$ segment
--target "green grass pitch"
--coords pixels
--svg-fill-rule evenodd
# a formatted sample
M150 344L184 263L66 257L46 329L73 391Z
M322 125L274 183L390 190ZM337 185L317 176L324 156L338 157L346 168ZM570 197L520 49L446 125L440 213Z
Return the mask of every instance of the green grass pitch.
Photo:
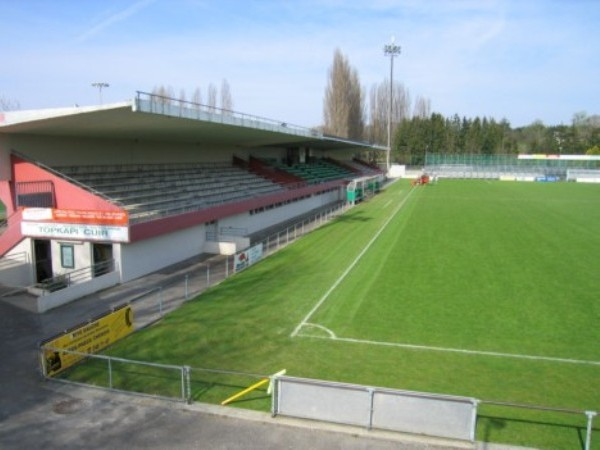
M565 183L527 183L468 180L441 180L435 185L412 188L404 181L396 182L379 195L272 256L185 304L159 323L114 345L109 353L131 359L269 374L285 368L289 375L472 397L482 399L585 410L600 410L600 305L598 300L600 249L600 185ZM579 448L586 418L481 405L477 438L547 448ZM214 377L200 381L192 378L195 400L217 402L253 382ZM262 391L236 405L265 410L270 403ZM94 376L93 367L87 364L70 375L81 380ZM137 390L135 377L122 374L122 384ZM596 423L592 448L600 449L600 434Z

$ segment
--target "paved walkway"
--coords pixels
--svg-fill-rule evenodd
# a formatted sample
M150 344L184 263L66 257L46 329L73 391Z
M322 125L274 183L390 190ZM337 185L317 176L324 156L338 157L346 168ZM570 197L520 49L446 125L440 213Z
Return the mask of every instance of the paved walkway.
M93 388L77 387L53 381L44 381L39 373L36 348L39 341L129 300L142 296L142 300L136 301L147 323L159 317L157 301L159 291L165 311L185 301L186 285L183 281L188 274L187 290L190 294L202 288L203 284L216 282L216 278L206 277L206 265L210 263L225 270L224 259L198 257L127 284L112 288L40 315L33 312L33 298L26 296L0 298L0 448L4 450L31 448L56 449L108 448L114 449L351 449L451 450L469 448L496 450L509 448L486 444L472 445L362 429L279 417L273 418L266 413L202 404L186 405L182 403L109 392Z

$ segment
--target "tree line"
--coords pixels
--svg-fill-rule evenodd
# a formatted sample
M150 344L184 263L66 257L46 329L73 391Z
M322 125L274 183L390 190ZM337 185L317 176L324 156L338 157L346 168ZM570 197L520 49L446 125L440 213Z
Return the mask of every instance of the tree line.
M585 112L575 113L571 125L546 126L540 120L524 127L512 128L506 119L497 120L490 117L461 118L458 114L448 117L431 111L431 101L418 95L412 103L409 90L400 83L394 82L391 90L389 78L372 86L369 91L361 86L357 70L352 67L347 57L337 48L334 53L333 63L328 72L328 82L325 90L322 131L327 134L387 146L387 129L390 101L393 101L391 119L392 126L391 161L405 164L422 164L426 153L473 154L505 154L528 153L569 154L600 154L600 115L588 116ZM374 161L381 152L371 152L364 157Z
M172 104L177 101L181 106L191 103L199 108L202 106L207 107L209 111L219 109L223 112L233 112L233 99L230 86L227 79L222 79L220 91L215 84L209 82L206 93L206 100L203 99L202 90L197 86L188 99L185 89L180 89L178 98L172 86L159 85L155 86L152 91L152 95L158 96L159 100L166 104Z
M433 113L428 117L413 117L397 124L392 149L392 159L396 162L404 164L422 164L426 153L467 154L532 154L536 153L555 154L600 154L600 116L588 116L584 113L578 113L574 117L571 125L545 126L540 120L524 127L512 128L506 118L499 121L488 117L461 118L457 115L447 118L437 113Z
M347 57L339 49L335 49L333 62L328 72L328 81L325 92L323 112L324 121L321 129L326 134L356 140L361 140L382 145L387 143L387 127L391 101L392 124L398 124L411 117L428 117L431 112L430 100L421 96L417 96L413 104L410 93L403 84L395 82L390 86L391 79L384 79L382 83L375 83L368 89L361 85L357 70L351 66Z

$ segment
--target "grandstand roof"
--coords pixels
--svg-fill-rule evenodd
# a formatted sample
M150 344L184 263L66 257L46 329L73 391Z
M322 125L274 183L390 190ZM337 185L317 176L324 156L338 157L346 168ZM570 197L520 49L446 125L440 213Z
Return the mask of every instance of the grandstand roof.
M138 97L130 101L106 105L23 111L15 111L0 113L0 133L99 138L169 141L254 147L264 146L285 147L295 146L326 150L371 149L382 149L366 143L347 140L323 135L318 131L268 119L227 111L199 109L176 103L167 104L141 98L138 92Z

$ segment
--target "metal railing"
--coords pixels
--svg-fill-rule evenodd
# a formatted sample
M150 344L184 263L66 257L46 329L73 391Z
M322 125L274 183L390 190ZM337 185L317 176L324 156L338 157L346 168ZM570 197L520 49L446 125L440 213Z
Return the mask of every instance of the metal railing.
M90 266L45 279L33 286L35 289L40 289L43 295L64 289L74 284L77 284L108 273L115 270L115 262L113 258Z
M28 252L21 252L7 255L0 259L0 270L2 270L22 264L29 262L29 256Z
M592 436L594 432L593 424L594 418L598 415L597 411L562 408L506 402L493 401L489 400L479 400L480 405L488 405L512 410L533 411L539 413L546 412L557 416L578 416L585 421L585 439L582 439L581 446L584 450L591 450ZM479 412L479 419L489 419L493 426L499 419L502 423L512 421L508 414L495 414L492 416ZM479 425L484 428L483 432L485 441L490 437L490 425L486 424ZM572 425L573 428L581 429L583 426ZM566 425L557 423L554 425L563 427ZM523 419L514 419L518 421ZM546 422L542 425L548 425Z
M317 130L281 121L259 116L247 114L214 106L141 91L136 92L135 106L137 110L147 112L219 123L238 125L258 129L265 129L310 137L322 138L322 133Z
M43 169L48 172L77 186L101 198L122 208L124 205L120 202L93 188L52 168L39 161L35 160L30 157L12 149L12 154Z
M218 403L250 385L254 380L272 378L267 375L228 370L198 368L187 365L175 365L136 360L107 355L86 353L44 345L39 348L42 377L64 383L106 389L110 391L132 393L140 396L181 401L189 404L196 400L201 400L210 403ZM432 401L443 402L465 403L468 410L472 404L472 422L483 442L493 442L492 428L502 428L504 423L512 420L510 411L492 416L478 409L476 405L485 405L558 414L578 415L585 421L578 425L568 425L579 433L584 431L584 435L572 439L578 441L573 448L592 449L592 436L595 431L593 422L598 412L483 400L472 398L457 398L441 394L402 391L318 380L288 378L313 385L340 386L335 403L338 411L356 412L356 391L363 391L372 400L373 393L413 396L407 405L415 410L415 399L424 398L421 415L428 416L427 408L431 407L433 416L445 410L427 404ZM265 410L270 403L272 414L296 415L288 411L299 411L309 407L310 415L301 412L298 417L341 423L347 423L338 413L332 418L332 410L322 410L314 416L317 407L327 408L327 401L321 401L320 396L312 399L303 394L295 397L286 392L287 406L283 408L279 400L260 389L252 398L264 404ZM436 435L426 432L430 427L427 422L419 421L417 428L411 430L410 420L391 421L383 416L383 422L375 424L372 420L373 410L364 407L358 412L361 420L347 422L367 429L379 428L412 433ZM52 352L76 355L86 360L85 370L70 369L59 376L47 376L44 354ZM565 426L557 416L553 420L528 419L529 426L554 426L564 428ZM396 397L390 399L387 409L389 414L406 418L407 413L398 406ZM445 433L454 420L445 425L437 416L430 419ZM475 441L475 428L466 436L453 438ZM467 418L471 414L467 409L462 415ZM363 409L369 413L363 417L360 413ZM350 397L344 398L344 390L348 391ZM348 408L341 407L346 401Z
M86 366L93 365L92 369L77 373L69 371L59 378L50 377L65 383L96 387L117 391L133 392L138 395L180 400L186 402L197 400L213 403L250 384L252 379L267 378L265 375L215 369L196 368L186 365L173 365L131 360L107 355L81 353L87 360ZM228 256L206 261L194 269L177 275L128 300L133 312L135 330L151 325L185 302L234 274L234 257ZM262 243L265 257L288 245L297 239L331 220L347 208L345 204L339 204L298 221L265 236L253 239L253 244ZM586 424L575 428L586 431L581 446L586 450L590 450L592 437L594 433L593 421L598 411L586 411L492 401L476 400L482 405L499 408L510 408L579 416L586 419ZM478 429L486 442L495 421L511 421L509 413L492 415L478 411ZM133 389L127 378L133 371L138 379ZM169 380L166 387L153 382L158 379ZM61 351L66 350L40 347L41 356L46 350ZM492 425L487 424L491 419Z

